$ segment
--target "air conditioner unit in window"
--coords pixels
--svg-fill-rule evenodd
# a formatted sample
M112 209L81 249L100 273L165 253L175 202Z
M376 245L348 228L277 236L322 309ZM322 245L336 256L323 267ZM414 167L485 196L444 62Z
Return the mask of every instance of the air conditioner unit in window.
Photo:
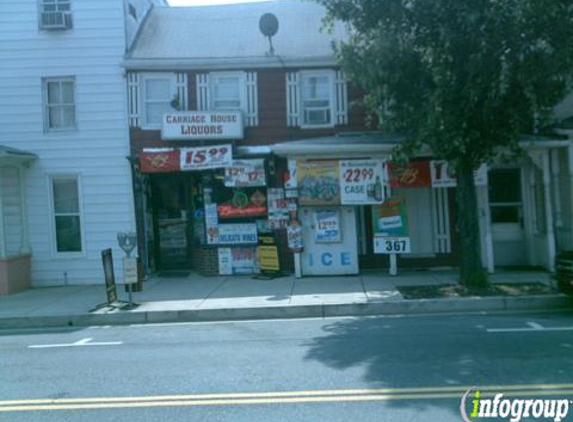
M72 21L72 17L71 13L67 12L41 12L41 28L47 30L64 30L73 28Z

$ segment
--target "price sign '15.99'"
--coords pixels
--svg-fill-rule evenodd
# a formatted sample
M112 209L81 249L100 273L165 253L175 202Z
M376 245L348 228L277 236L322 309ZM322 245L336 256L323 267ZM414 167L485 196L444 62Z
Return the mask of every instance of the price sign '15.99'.
M215 168L228 167L232 162L232 145L219 145L217 146L195 148L182 148L180 155L180 164L181 170L195 170Z

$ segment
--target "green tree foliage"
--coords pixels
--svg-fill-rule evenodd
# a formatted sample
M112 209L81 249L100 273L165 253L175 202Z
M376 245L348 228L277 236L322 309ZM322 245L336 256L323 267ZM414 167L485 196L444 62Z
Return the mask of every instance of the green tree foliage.
M380 128L408 136L402 151L410 155L423 146L429 147L436 156L448 160L458 171L457 195L459 211L458 225L461 243L461 279L467 283L479 283L485 280L480 261L477 206L472 173L481 163L488 162L502 149L518 150L518 135L534 131L534 115L544 122L550 117L553 106L561 100L568 91L573 67L573 0L315 0L327 7L330 22L340 20L348 25L352 36L336 46L342 64L349 79L366 90L364 104L377 114Z

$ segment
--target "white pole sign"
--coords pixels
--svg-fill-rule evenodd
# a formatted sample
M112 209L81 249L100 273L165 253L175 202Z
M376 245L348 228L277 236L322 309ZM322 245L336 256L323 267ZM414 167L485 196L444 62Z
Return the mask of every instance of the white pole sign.
M383 183L385 179L383 169L383 162L380 160L347 160L345 161L340 161L340 172L341 200L342 204L347 205L379 204L383 202L384 198L384 194Z

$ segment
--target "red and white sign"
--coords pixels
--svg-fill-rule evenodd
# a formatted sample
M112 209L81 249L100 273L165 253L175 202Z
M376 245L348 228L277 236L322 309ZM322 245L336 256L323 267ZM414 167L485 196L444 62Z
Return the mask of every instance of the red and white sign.
M179 171L180 169L180 159L179 150L175 149L153 149L151 150L144 150L140 155L140 169L142 173L161 173Z
M191 112L168 113L163 115L161 137L164 140L221 140L242 139L244 134L243 125L243 118L241 112L222 112L195 111Z
M384 176L385 164L380 160L349 160L340 162L341 203L351 205L374 204L379 204L383 202L384 198L384 190L383 185L386 179Z
M225 176L224 185L228 187L247 187L266 186L265 170L264 165L264 159L251 159L247 160L233 160L232 164L225 169Z
M444 160L432 160L430 164L432 187L435 188L442 188L457 187L456 171L450 166L448 162ZM488 170L486 165L484 164L474 171L474 182L476 186L486 186L488 182L487 175Z
M194 170L198 170L227 167L231 165L232 161L232 145L221 145L205 147L189 148L180 148L180 167L182 171Z

